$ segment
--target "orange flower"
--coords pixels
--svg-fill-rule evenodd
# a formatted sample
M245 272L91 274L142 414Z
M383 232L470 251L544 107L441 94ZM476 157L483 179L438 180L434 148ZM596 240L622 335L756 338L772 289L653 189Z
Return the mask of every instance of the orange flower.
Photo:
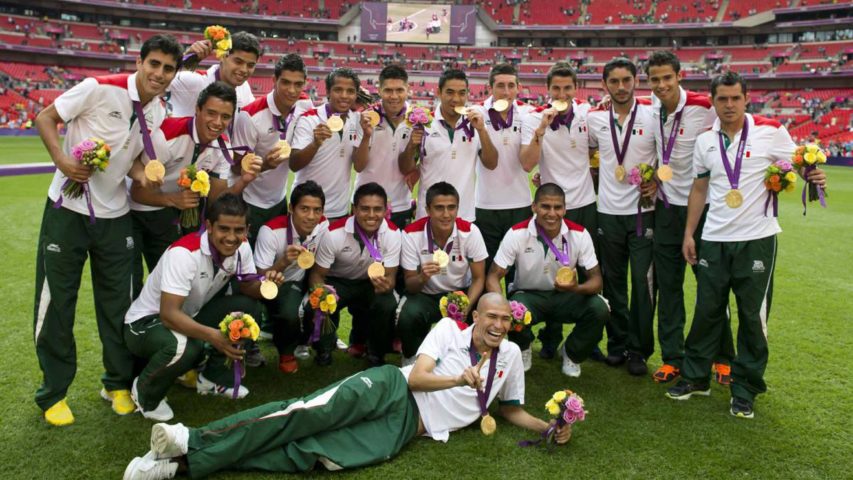
M231 330L229 333L229 339L233 342L237 342L241 339L240 334L240 332L238 331Z
M238 319L236 319L231 323L230 327L234 329L238 330L242 329L245 325L245 324L242 320Z
M780 192L782 188L781 184L777 184L779 183L775 184L774 184L772 188L773 188L773 191L778 192Z
M774 174L769 177L770 181L775 184L780 182L780 177L778 174Z
M245 327L240 331L242 338L249 338L251 337L251 333L249 328L245 328Z

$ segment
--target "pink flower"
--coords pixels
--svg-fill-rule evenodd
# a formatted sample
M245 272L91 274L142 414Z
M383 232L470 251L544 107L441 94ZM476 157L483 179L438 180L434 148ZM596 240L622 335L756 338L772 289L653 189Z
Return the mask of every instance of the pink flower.
M566 406L567 410L570 410L576 413L583 411L583 405L580 399L577 396L573 395L566 400Z
M629 183L632 185L639 186L642 182L642 176L639 169L635 167L631 169L629 176Z
M775 162L775 164L778 168L784 172L788 171L793 169L792 165L789 161L785 160L779 160Z
M83 150L80 145L76 145L78 146L73 147L71 153L74 158L79 161L81 161L83 157Z
M89 139L85 139L87 140L82 141L78 146L83 152L93 150L97 148L97 144L93 141Z
M563 412L563 416L562 417L564 421L568 424L572 424L576 422L577 418L576 417L576 413L571 410L568 409Z
M458 307L455 303L448 303L447 308L448 315L452 317L453 317L461 312L460 311Z

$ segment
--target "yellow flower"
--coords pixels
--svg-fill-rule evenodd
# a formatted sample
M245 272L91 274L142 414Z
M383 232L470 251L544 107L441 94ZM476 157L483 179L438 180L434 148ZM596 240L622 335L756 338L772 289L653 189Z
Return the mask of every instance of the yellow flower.
M567 395L565 391L561 390L562 391L558 391L553 394L552 399L555 402L561 402L565 399Z
M785 179L792 184L796 182L796 175L793 171L789 171L785 176Z
M103 148L100 149L96 151L96 156L100 158L102 158L106 157L107 153Z
M530 324L532 321L532 316L529 310L525 312L525 314L523 320L524 325L530 325Z
M807 164L811 165L815 163L817 159L817 157L816 153L811 152L807 152L804 156L804 160L805 160Z
M196 192L202 192L204 186L202 182L198 180L196 180L191 183L191 188L190 186L191 191Z
M817 145L813 144L810 144L806 146L806 150L808 153L812 153L816 154L819 150L819 148Z
M196 180L198 180L207 183L209 182L209 175L206 171L202 170L198 170L196 174Z
M560 409L559 405L558 405L552 401L549 401L546 405L546 409L551 415L555 416L560 414Z
M822 163L820 164L826 163L827 159L825 153L821 151L820 150L817 154L817 163Z
M249 326L250 334L253 341L259 339L260 329L257 323L255 322L251 322Z
M227 52L231 49L231 40L229 39L225 39L218 41L216 44L216 49Z
M787 192L791 192L790 191L794 190L795 186L795 184L794 183L790 183L785 187L785 191Z

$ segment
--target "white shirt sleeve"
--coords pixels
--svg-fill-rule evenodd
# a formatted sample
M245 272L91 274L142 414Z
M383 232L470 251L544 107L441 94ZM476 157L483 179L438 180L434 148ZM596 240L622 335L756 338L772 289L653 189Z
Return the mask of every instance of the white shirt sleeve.
M197 263L194 259L191 252L181 247L169 248L158 263L163 265L163 270L160 288L161 292L176 295L183 297L187 297L191 291L192 281L195 277L198 268Z
M513 230L509 230L505 235L494 258L494 263L500 267L506 269L515 264L517 253L516 243L517 243Z
M525 146L530 144L535 137L535 131L541 121L540 118L532 113L529 113L522 116L522 128L521 145Z
M513 355L509 363L507 380L505 381L497 395L497 399L502 403L508 403L524 405L525 387L523 365L520 354Z
M310 145L314 138L313 130L318 121L316 115L309 116L301 115L296 121L294 133L293 143L292 147L295 149L303 149Z
M769 155L774 160L772 161L785 160L790 161L797 146L793 141L788 131L785 127L780 127L776 130Z
M701 134L697 139L694 146L693 161L693 170L695 178L701 177L707 175L710 171L709 167L706 166L704 160L704 148Z
M64 122L68 123L92 106L97 102L97 98L91 98L98 86L98 81L94 78L87 78L56 98L53 104L56 108L57 112Z
M472 224L470 233L465 240L465 249L464 256L470 261L477 262L482 261L488 258L488 253L481 233L478 227Z
M173 116L183 116L192 115L197 99L198 95L205 86L205 77L193 71L181 71L176 74L169 86L170 97L169 102L172 106Z
M271 268L275 262L275 258L277 251L277 239L273 230L265 225L260 228L255 246L254 257L254 261L257 268L264 270Z
M593 115L589 114L587 116L587 123L588 149L593 150L598 149L598 139L596 135L596 130L593 126L594 123L593 119Z
M416 232L412 233L402 232L402 239L401 265L403 269L411 271L416 271L420 264L420 257L417 243L413 237L422 232Z
M240 254L241 265L240 274L253 274L257 273L250 244L246 241L239 246L238 251L239 256Z
M437 323L435 327L428 334L421 344L417 352L417 356L424 354L438 362L446 353L449 346L453 344L453 341L451 328L458 328L452 320L448 319L443 319Z
M593 244L592 238L588 230L585 230L579 234L581 247L578 253L578 264L587 270L590 270L596 267L598 263Z
M324 236L323 241L319 241L315 259L317 265L323 268L327 269L331 267L335 260L335 256L337 248L336 243L336 236L329 232L329 234Z
M233 134L234 138L231 139L233 145L240 146L246 146L250 148L254 151L258 143L258 133L252 117L248 115L245 111L238 111L233 121L234 125L234 130Z
M381 246L381 251L383 258L383 262L384 266L391 268L399 266L401 253L401 232L398 230L388 230L383 236L383 242Z

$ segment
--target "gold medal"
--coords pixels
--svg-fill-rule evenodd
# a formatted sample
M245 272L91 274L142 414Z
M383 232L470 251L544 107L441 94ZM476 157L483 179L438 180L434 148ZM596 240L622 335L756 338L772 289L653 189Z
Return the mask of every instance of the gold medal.
M659 179L663 182L669 182L673 176L673 172L671 168L668 164L663 164L658 168L657 173Z
M145 165L144 170L145 177L150 181L158 183L162 183L165 175L165 169L164 165L160 161L156 159L152 159Z
M326 124L332 132L339 132L343 129L344 125L343 119L339 115L335 115L327 119Z
M279 158L289 158L291 153L292 149L288 142L285 140L280 140L277 144L277 148L279 152Z
M372 110L370 110L366 112L368 119L369 124L371 127L375 127L379 125L381 119L379 115L376 111Z
M625 180L626 176L626 170L623 165L618 165L615 170L615 177L617 181L621 183Z
M299 254L296 261L299 268L305 270L309 269L313 266L315 262L315 258L313 253L307 250L302 250Z
M273 282L269 280L262 280L260 287L260 292L263 298L268 300L272 300L276 298L278 294L278 286Z
M488 436L493 435L496 431L496 421L491 415L487 414L482 417L481 422L481 430L484 435Z
M375 261L368 267L367 273L369 278L377 278L381 277L385 275L385 268L383 264L379 262Z
M507 100L503 99L499 99L493 103L492 107L495 111L499 112L503 112L507 110L509 106L509 104Z
M557 100L553 102L551 106L558 112L562 112L567 110L569 106L569 104L565 101L561 100Z
M454 110L455 112L460 115L467 115L468 111L467 107L463 106L458 106L454 108Z
M739 208L743 204L743 199L742 195L739 190L735 189L731 189L725 196L725 201L728 206L733 209Z
M250 152L244 155L241 161L241 167L243 171L248 172L253 172L252 165L254 161L257 156Z
M575 273L573 269L569 267L563 266L558 269L556 273L556 278L557 282L564 285L568 285L573 282L575 277Z
M438 249L433 252L433 260L437 263L440 268L446 268L449 262L449 256L443 249Z

